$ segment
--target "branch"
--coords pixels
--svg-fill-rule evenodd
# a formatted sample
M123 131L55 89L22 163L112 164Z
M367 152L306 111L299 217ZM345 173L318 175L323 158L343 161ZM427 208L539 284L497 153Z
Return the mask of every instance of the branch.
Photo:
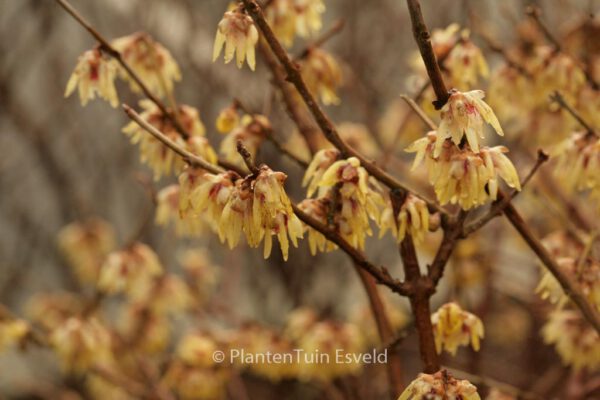
M521 192L514 189L508 196L501 197L494 202L487 213L483 216L465 227L462 232L462 237L466 237L483 227L494 218L502 214L507 205ZM549 157L541 148L538 152L538 157L530 172L522 182L521 186L523 190L528 183L539 169L543 163L547 161Z
M287 75L286 80L293 84L304 101L324 135L341 153L344 158L355 157L359 159L363 167L375 178L390 188L408 192L408 188L406 187L394 177L379 167L359 153L345 142L340 136L334 125L329 118L324 112L308 89L301 75L299 68L290 58L286 51L276 37L265 18L261 9L256 0L242 0L246 10L255 22L276 58L277 58L283 67ZM443 214L447 212L434 203L420 196L426 202L430 208Z
M190 135L180 124L175 114L169 110L161 100L151 92L141 79L123 59L119 51L114 48L107 39L102 36L88 21L84 19L78 11L69 4L67 0L56 0L57 3L64 9L81 25L98 41L102 50L117 61L140 88L147 98L151 100L161 111L165 115L170 119L174 126L184 139L187 139Z
M341 18L334 21L331 27L315 40L307 45L304 50L299 53L294 59L295 63L296 62L303 59L307 57L312 49L320 47L329 40L341 31L345 25L345 20Z
M433 103L437 110L441 109L448 100L449 94L443 79L439 65L432 47L430 36L421 11L419 0L407 0L407 4L411 20L413 30L413 34L423 60L425 64L428 75L437 98Z
M562 108L568 112L586 131L590 135L595 135L593 127L580 116L574 108L570 106L564 98L559 91L554 91L550 96L551 101L555 102Z
M577 286L562 270L538 239L532 232L513 205L509 203L505 208L504 213L509 221L536 254L540 260L559 283L567 296L577 305L583 315L596 331L600 333L600 317L596 311L589 303L584 295Z
M437 126L436 125L418 105L414 100L406 95L402 94L400 96L411 108L421 119L431 130L436 130Z
M541 11L539 7L535 6L528 6L525 11L526 15L532 18L538 27L542 32L548 41L551 43L554 48L555 52L560 52L562 49L561 45L559 42L550 31L548 27L545 25L541 19Z

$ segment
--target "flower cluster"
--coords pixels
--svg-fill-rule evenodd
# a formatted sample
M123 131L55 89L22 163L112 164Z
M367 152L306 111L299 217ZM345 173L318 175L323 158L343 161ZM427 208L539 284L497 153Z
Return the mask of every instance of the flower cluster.
M542 333L544 340L547 344L553 344L565 364L570 365L576 370L587 368L591 370L597 370L600 366L600 338L596 330L592 327L584 320L579 312L574 310L558 310L551 313L548 320L542 329Z
M265 10L267 19L275 34L282 42L286 47L291 47L296 36L307 37L319 31L322 27L321 14L326 10L322 0L273 0Z
M52 346L61 360L63 369L77 373L82 373L94 365L110 363L113 358L111 346L112 345L110 333L106 329L95 317L84 319L75 317L71 317L51 332L50 341Z
M476 316L460 308L459 304L453 303L446 303L433 314L431 318L434 330L435 343L437 352L440 353L444 348L454 356L459 346L466 346L470 343L474 350L478 351L480 347L480 340L484 335L484 328L480 319Z
M574 134L560 143L554 150L554 154L557 158L557 162L555 168L555 173L570 191L575 190L579 191L590 190L596 195L600 194L600 178L597 172L600 167L600 140L596 135L581 132Z
M324 105L339 104L340 100L336 93L337 89L342 85L343 79L342 70L337 61L332 55L321 49L315 48L310 50L306 56L302 59L300 64L303 77L311 93L319 96Z
M169 51L163 46L146 33L140 32L116 39L112 42L112 46L120 53L122 59L129 66L148 88L152 92L157 94L162 97L166 97L173 91L174 81L179 81L181 77L180 69ZM131 89L135 92L142 91L138 84L130 75L127 71L119 68L119 73L122 79L128 82Z
M443 370L431 375L422 373L414 380L410 384L399 397L398 400L419 400L430 399L467 400L480 400L480 396L477 392L477 388L466 380L458 380L451 376L446 370Z
M221 241L226 241L232 249L237 245L243 232L249 245L257 248L264 239L264 255L266 259L270 255L272 246L272 235L276 235L279 241L284 259L287 260L290 240L296 248L298 238L302 237L302 224L293 212L290 200L284 190L283 185L287 176L280 172L275 172L263 165L258 173L241 179L231 172L217 175L205 173L199 176L191 169L180 176L180 207L196 214L203 214L217 230Z
M442 141L438 136L437 132L433 131L428 133L427 137L419 139L405 150L416 153L413 170L424 160L429 174L429 181L434 187L438 199L442 204L451 203L457 203L464 209L469 209L497 198L499 176L511 187L520 190L521 186L516 170L509 159L503 154L508 151L503 145L490 148L484 147L477 154L466 146L461 149L449 141ZM443 143L437 157L435 154L441 141Z
M139 296L147 285L148 281L161 274L163 270L163 268L155 252L148 245L137 242L130 245L125 249L109 254L101 268L98 283L98 289L103 292L109 294L124 292L133 297Z
M369 219L373 220L380 226L381 210L386 204L380 189L376 182L370 178L366 170L360 165L360 161L356 157L335 161L339 157L335 150L320 150L314 157L306 172L303 182L305 186L308 185L309 196L319 189L318 198L326 200L320 204L308 202L304 204L306 211L321 222L327 225L332 225L349 243L358 248L363 249L366 235L372 235ZM324 215L322 206L328 202L330 211ZM324 216L328 217L323 220Z
M91 218L82 222L75 222L62 228L58 236L58 243L59 247L73 269L78 279L83 283L94 283L97 279L100 267L108 253L114 250L116 241L114 232L111 226L103 220L96 218Z
M223 19L219 22L215 39L213 51L213 62L218 58L225 45L225 52L224 57L225 63L229 63L235 55L237 68L242 68L245 59L251 70L255 71L255 47L259 37L258 31L251 17L245 14L240 7L238 7L230 11L225 12Z
M180 69L168 50L154 40L147 33L136 33L131 35L116 39L110 44L119 54L122 61L125 62L150 91L162 97L166 96L173 91L174 82L181 79ZM116 107L119 102L114 82L117 76L129 83L132 90L137 92L141 91L139 85L129 72L114 59L97 47L82 54L67 84L65 97L69 96L78 88L80 100L83 106L97 95L107 101L112 107Z
M199 113L194 107L180 104L178 113L176 117L183 128L190 135L186 140L178 131L170 118L163 113L155 104L148 100L142 100L139 105L144 109L139 116L181 147L211 163L216 163L217 156L214 150L204 136L205 129L199 117ZM164 175L169 175L173 172L180 173L185 164L181 158L157 139L148 133L135 121L131 121L123 128L123 132L131 138L131 143L140 145L140 160L153 169L155 181Z

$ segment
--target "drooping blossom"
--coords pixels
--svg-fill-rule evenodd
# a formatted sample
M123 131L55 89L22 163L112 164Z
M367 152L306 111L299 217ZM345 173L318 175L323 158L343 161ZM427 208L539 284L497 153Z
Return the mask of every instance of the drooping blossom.
M180 187L177 185L170 185L158 191L156 198L156 206L155 221L157 225L166 226L172 223L175 227L175 231L178 236L198 236L204 229L204 225L201 218L193 215L185 215L180 212Z
M436 350L439 354L444 349L454 356L459 346L465 346L470 343L474 350L478 351L480 347L480 340L484 335L484 328L480 319L476 316L462 309L458 304L453 302L442 305L431 317L434 333Z
M229 106L220 111L216 120L216 127L218 132L225 134L230 132L238 126L240 119L236 108L232 106Z
M239 140L254 158L259 148L271 130L271 125L268 119L264 116L256 114L254 115L244 115L241 119L240 124L234 129L227 134L221 143L219 148L219 152L222 158L238 166L243 167L243 161L237 150L237 144Z
M224 61L228 64L236 55L236 65L241 68L245 60L252 71L255 71L255 47L259 37L258 31L252 19L249 15L244 14L240 8L236 8L232 10L225 12L223 19L219 22L215 39L213 51L213 62L218 58L224 45L225 47Z
M300 62L302 75L310 91L316 96L319 96L324 105L335 105L340 103L340 100L336 93L338 89L342 84L343 80L342 70L338 62L332 55L325 51L317 48L310 50L306 57Z
M117 107L119 102L114 83L117 73L117 65L115 61L101 52L99 48L84 52L79 58L78 62L67 84L65 92L65 97L69 96L78 88L79 95L81 103L84 106L97 95L105 100L113 107Z
M112 46L121 53L121 58L128 64L149 90L153 93L163 97L169 96L173 90L174 82L181 80L181 73L179 67L169 51L162 45L154 40L148 33L139 32L116 39L112 42ZM140 92L141 88L124 69L119 69L121 78L128 82L132 90L136 92Z
M311 198L318 188L322 177L325 172L333 163L339 159L340 155L339 151L336 149L324 149L318 151L313 157L303 177L302 186L307 187L307 196Z
M480 396L477 392L477 388L466 380L458 380L451 376L446 370L443 370L431 375L422 373L414 380L408 386L397 400L424 400L428 399L435 400L441 399L450 400L480 400Z
M480 48L473 43L469 37L469 31L465 30L456 44L452 49L445 60L444 65L449 72L451 80L453 86L462 89L469 89L475 86L481 78L488 78L489 74L489 68Z
M327 197L322 197L315 199L306 199L297 205L301 210L313 218L325 225L328 224L327 218L331 207L331 200ZM321 232L309 226L305 226L308 236L309 250L312 255L316 255L318 251L321 252L328 252L336 249L337 247L334 243L329 241Z
M416 244L422 243L426 234L429 230L431 217L426 203L421 199L414 195L409 193L401 207L395 219L391 205L385 208L382 213L382 218L380 236L381 238L389 228L392 232L394 237L400 242L408 235L412 237Z

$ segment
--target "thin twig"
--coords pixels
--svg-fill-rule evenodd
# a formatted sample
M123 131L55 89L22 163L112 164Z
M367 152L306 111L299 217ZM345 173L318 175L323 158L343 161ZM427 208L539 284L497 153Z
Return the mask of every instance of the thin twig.
M571 106L568 103L564 98L559 91L554 91L550 96L551 101L556 103L570 114L586 131L590 135L595 135L595 132L592 126Z
M108 40L103 37L67 0L55 0L61 6L83 27L100 43L100 47L104 52L112 57L116 60L139 87L147 98L148 97L161 111L165 115L170 119L174 126L184 139L187 139L190 135L180 124L175 114L176 110L170 111L165 105L157 96L152 93L142 80L124 60L120 52L113 47Z
M404 94L399 95L411 108L421 119L431 130L436 130L437 128L436 124L432 121L413 99Z

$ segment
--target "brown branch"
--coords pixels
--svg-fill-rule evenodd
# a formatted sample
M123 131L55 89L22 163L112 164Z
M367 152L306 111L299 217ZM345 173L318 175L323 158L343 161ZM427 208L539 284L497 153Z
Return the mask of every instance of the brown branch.
M425 64L428 75L437 98L433 103L436 109L441 109L448 100L449 96L448 90L444 82L441 72L440 67L435 55L431 42L430 35L424 20L419 1L417 0L407 0L407 4L411 20L413 30L413 34L421 55Z
M513 226L519 233L529 246L536 254L540 260L559 283L565 293L579 308L583 315L596 331L600 333L600 317L596 311L589 303L584 295L573 281L566 275L527 225L513 205L509 203L504 210L504 214Z
M242 140L238 140L236 144L236 148L238 152L242 158L246 166L251 172L255 177L260 173L260 169L256 165L248 149L243 144Z
M312 115L317 124L325 136L341 153L344 158L355 157L359 159L363 167L375 178L390 188L405 191L410 191L401 182L366 158L346 143L340 136L337 130L332 122L319 105L315 98L310 92L301 75L299 68L290 58L286 51L276 37L269 25L261 9L256 0L242 0L246 10L255 22L276 58L277 58L283 67L287 75L286 80L292 83L296 88ZM445 215L446 211L434 203L420 196L426 202L430 208Z
M385 267L378 267L370 263L360 251L355 248L346 241L336 232L331 230L321 223L309 215L305 213L294 204L292 204L293 210L300 220L322 234L329 240L334 243L351 257L354 262L373 276L378 283L388 287L394 292L404 296L408 295L409 291L409 285L391 277L391 276ZM173 142L162 133L142 119L132 108L124 104L123 107L126 113L130 118L180 156L187 163L192 166L202 168L209 172L217 174L225 171L220 167L209 163L203 159L189 152Z
M539 7L531 5L527 7L525 11L526 15L532 18L538 27L542 32L547 40L551 43L554 48L555 52L560 52L562 49L562 47L558 40L551 32L541 19L541 11Z
M554 91L550 96L551 101L556 103L570 114L586 131L590 135L595 135L595 132L592 126L571 106L568 103L564 98L559 91Z
M166 106L157 96L152 93L142 80L123 59L121 54L108 41L66 0L55 0L64 9L83 27L99 42L101 50L116 60L139 87L147 98L151 100L161 111L165 115L170 119L174 126L183 138L187 139L190 135L180 124L176 115L177 110L170 111Z

